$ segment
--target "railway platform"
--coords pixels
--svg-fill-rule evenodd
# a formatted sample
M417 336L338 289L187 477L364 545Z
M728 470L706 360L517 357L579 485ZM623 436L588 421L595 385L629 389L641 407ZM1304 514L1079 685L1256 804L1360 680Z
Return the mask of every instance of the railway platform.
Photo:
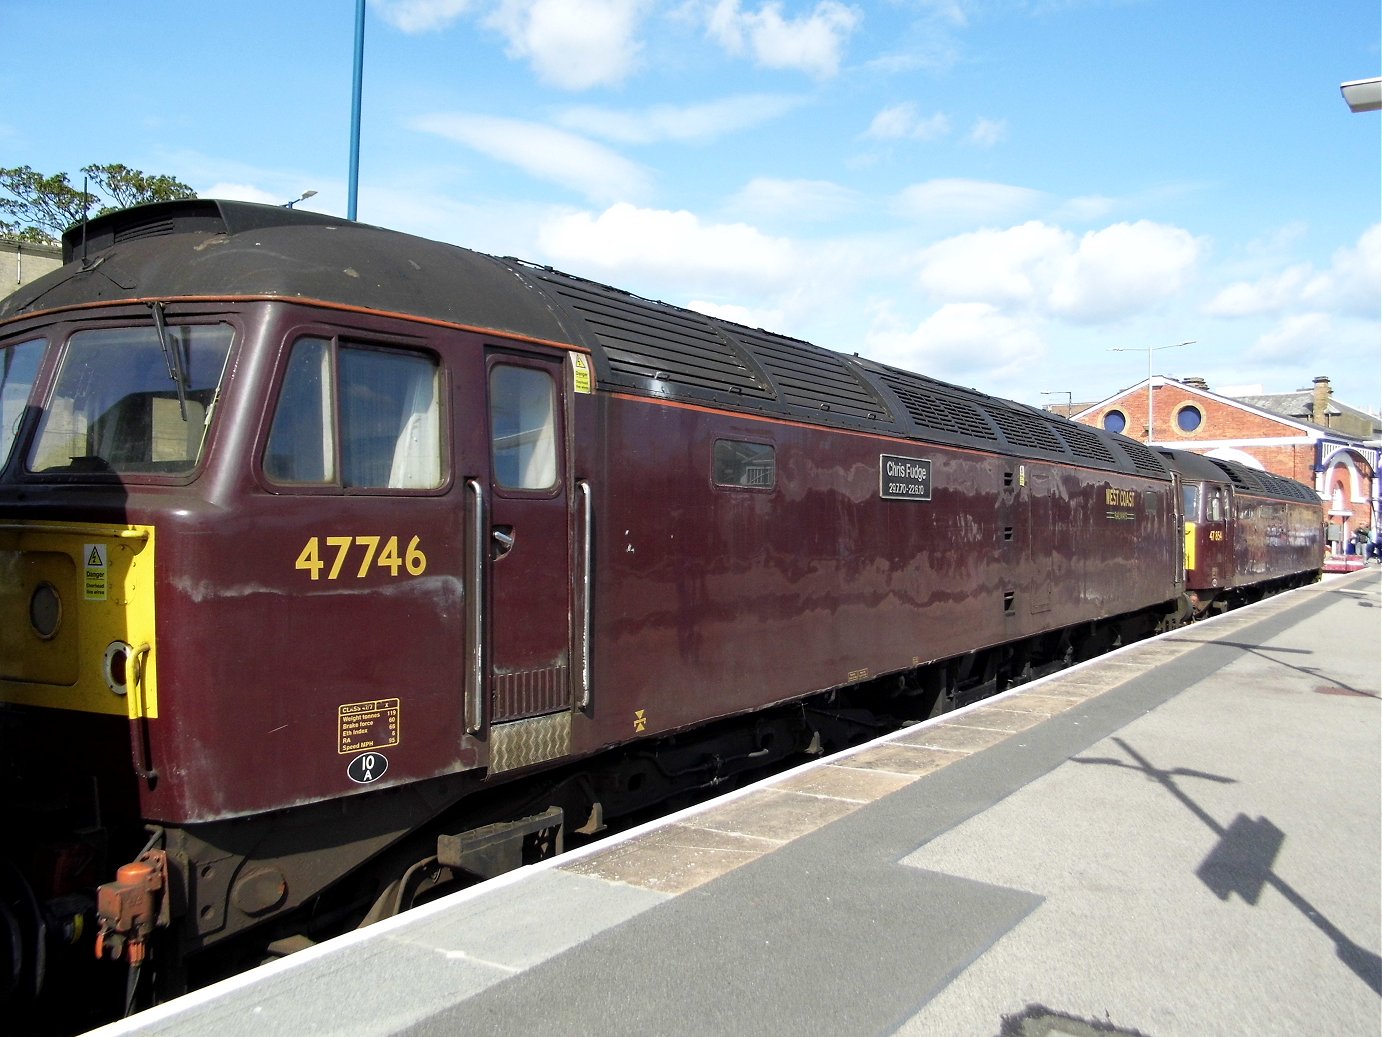
M1382 1033L1382 727L1382 579L1376 568L1349 573L1135 646L541 865L527 868L98 1030L99 1035L497 1034L974 1035L984 1037L1338 1033Z

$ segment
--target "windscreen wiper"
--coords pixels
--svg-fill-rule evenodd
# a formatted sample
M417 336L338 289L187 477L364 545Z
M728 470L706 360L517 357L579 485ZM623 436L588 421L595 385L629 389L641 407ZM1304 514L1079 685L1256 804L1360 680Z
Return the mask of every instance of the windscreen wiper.
M182 421L187 422L187 378L182 356L176 344L169 342L163 307L163 303L155 301L149 303L152 310L154 321L170 379L175 383Z

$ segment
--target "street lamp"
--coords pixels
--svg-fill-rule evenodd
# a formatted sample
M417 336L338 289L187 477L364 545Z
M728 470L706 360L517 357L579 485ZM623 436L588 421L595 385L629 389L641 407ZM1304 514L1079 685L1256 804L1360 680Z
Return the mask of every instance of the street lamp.
M291 209L298 203L314 196L318 193L316 190L307 190L298 197L288 202L282 204L282 207Z
M1120 348L1115 346L1108 351L1121 352L1139 352L1146 350L1148 361L1147 387L1148 401L1147 430L1146 442L1150 444L1152 440L1153 428L1152 355L1156 351L1195 344L1195 340L1189 340L1180 343L1158 346Z
M1382 78L1375 77L1353 81L1341 84L1341 92L1351 111L1357 113L1382 110Z
M1073 410L1073 393L1070 391L1041 391L1040 394L1048 396L1057 395L1065 395L1067 398L1067 413L1063 416L1070 417Z

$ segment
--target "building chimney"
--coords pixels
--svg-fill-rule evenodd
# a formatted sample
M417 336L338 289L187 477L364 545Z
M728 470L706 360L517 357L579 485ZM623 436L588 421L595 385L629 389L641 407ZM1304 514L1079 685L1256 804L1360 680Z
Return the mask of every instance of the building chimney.
M1329 415L1328 411L1331 394L1331 388L1330 379L1326 376L1318 376L1313 379L1314 388L1313 392L1312 421L1316 424L1329 427Z
M1187 386L1205 391L1209 389L1207 382L1203 377L1197 376L1190 376L1182 379L1183 383Z

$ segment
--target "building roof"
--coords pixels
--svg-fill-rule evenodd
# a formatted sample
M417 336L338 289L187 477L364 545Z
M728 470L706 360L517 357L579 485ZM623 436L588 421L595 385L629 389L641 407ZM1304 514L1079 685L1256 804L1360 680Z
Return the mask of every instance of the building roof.
M1332 433L1338 434L1340 429L1318 425L1314 414L1314 391L1309 389L1302 389L1289 393L1235 396L1230 398L1259 409L1325 428ZM1332 394L1328 398L1327 415L1331 420L1337 417L1347 419L1352 423L1371 424L1373 437L1382 435L1382 418L1340 402Z

